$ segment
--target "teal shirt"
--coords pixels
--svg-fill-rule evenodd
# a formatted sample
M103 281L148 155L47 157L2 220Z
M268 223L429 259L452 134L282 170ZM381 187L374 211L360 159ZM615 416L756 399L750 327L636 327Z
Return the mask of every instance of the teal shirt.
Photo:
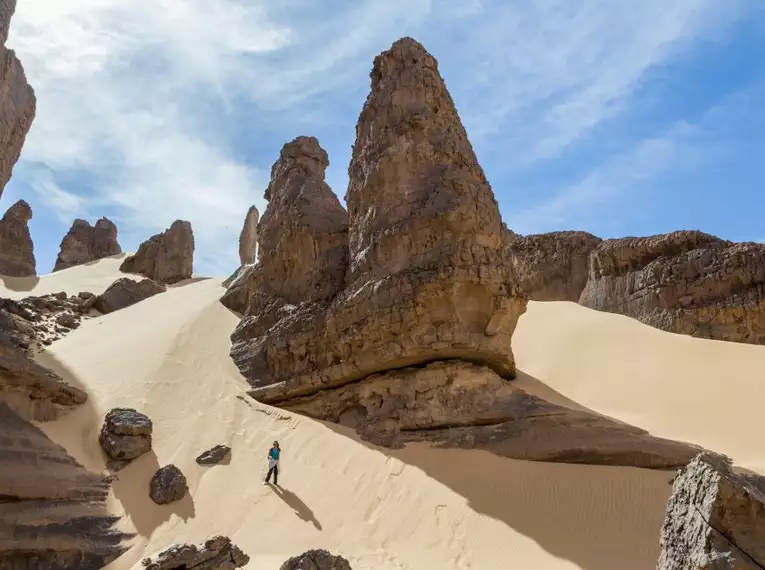
M274 459L272 460L278 461L280 455L281 449L271 448L269 451L269 458Z

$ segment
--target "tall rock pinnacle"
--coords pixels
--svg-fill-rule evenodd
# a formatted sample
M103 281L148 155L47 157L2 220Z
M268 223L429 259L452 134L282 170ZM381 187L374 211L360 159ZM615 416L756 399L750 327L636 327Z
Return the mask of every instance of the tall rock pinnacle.
M29 221L32 217L32 209L26 201L20 200L9 208L0 221L0 275L16 277L26 277L36 275L36 262L34 254L34 247L28 225Z
M257 254L258 232L258 224L260 215L258 210L255 206L251 206L248 211L239 239L239 248L240 266L249 265L255 263Z
M105 217L98 220L93 227L86 220L76 219L70 229L61 242L60 250L53 271L59 270L93 261L121 253L122 250L117 240L117 228L115 224Z

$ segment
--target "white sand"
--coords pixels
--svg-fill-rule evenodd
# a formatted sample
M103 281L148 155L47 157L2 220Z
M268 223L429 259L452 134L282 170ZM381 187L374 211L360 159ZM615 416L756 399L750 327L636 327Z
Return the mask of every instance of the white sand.
M658 556L658 536L669 491L669 473L630 469L510 461L484 452L429 449L419 445L393 453L370 448L345 431L252 402L243 395L246 386L229 357L229 335L238 319L218 303L221 280L204 280L173 288L134 306L84 323L81 328L54 344L40 360L92 394L88 404L63 419L40 427L90 469L104 468L96 437L106 410L128 405L148 414L154 422L154 450L121 472L109 504L114 513L125 514L123 529L138 533L129 552L108 567L117 570L130 569L143 557L180 541L200 541L214 534L227 534L252 558L248 569L276 570L282 561L309 548L322 547L349 557L355 569L413 570L534 568L540 570L653 570ZM526 388L559 402L572 401L646 428L658 435L677 437L714 447L762 471L765 453L754 444L765 422L757 413L765 398L756 381L764 376L765 348L712 342L665 334L625 318L593 312L569 303L531 304L515 335L515 352ZM59 291L101 290L120 275L113 259L43 277L35 288L19 296ZM157 506L148 498L148 482L156 467L176 463L188 477L191 495L177 505ZM281 492L263 484L267 449L275 437L283 445ZM203 469L195 464L196 454L221 442L233 447L232 463Z

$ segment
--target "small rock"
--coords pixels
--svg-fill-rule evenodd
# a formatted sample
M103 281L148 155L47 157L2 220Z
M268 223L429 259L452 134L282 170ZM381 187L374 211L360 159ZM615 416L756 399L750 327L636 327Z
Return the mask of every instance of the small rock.
M298 556L289 559L281 565L280 570L352 570L350 564L344 557L333 555L327 551L322 549L310 550Z
M56 321L59 325L68 329L73 329L79 327L80 323L76 316L70 313L63 313L57 317Z
M218 464L225 460L229 455L232 449L228 446L223 444L219 444L209 450L204 452L196 458L196 462L201 465L213 465Z
M149 418L133 409L127 408L114 408L107 413L99 438L100 444L109 457L119 461L132 460L151 450L153 425Z
M186 478L177 466L171 464L161 468L155 473L150 482L150 496L153 501L158 504L166 504L180 500L185 496L188 490Z
M149 570L177 570L181 569L218 570L231 570L245 566L250 560L249 556L244 553L225 536L214 536L200 545L188 544L174 545L152 557L143 558L141 565Z

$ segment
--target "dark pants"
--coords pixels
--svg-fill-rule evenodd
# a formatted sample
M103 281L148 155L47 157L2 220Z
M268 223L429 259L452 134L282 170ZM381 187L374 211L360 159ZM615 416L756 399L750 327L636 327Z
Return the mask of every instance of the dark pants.
M274 484L278 486L278 464L272 468L268 470L267 476L265 480L267 482L269 482L272 474L274 475Z

